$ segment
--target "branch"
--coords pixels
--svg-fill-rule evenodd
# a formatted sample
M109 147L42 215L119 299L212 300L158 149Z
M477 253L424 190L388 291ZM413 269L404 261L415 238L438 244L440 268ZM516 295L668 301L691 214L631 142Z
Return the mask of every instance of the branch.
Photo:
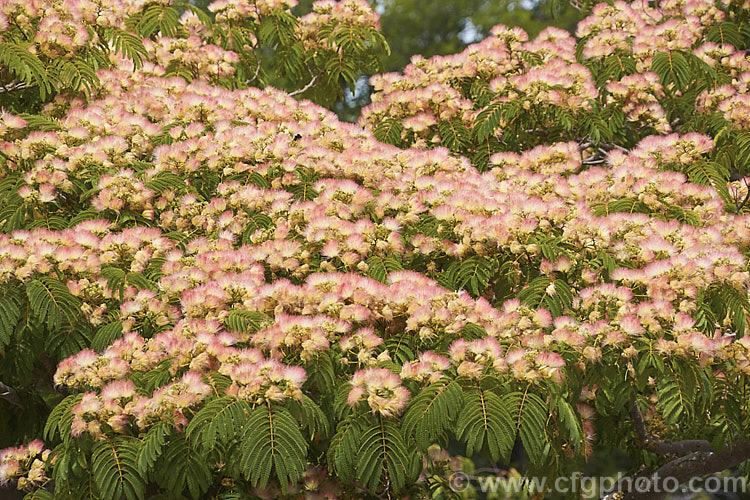
M18 79L16 79L4 85L0 85L0 93L11 92L24 89L31 88L37 85L34 83L23 82Z
M315 75L307 85L306 85L302 88L290 93L289 96L295 96L303 93L312 87L318 79L319 75Z
M623 491L622 500L659 500L664 498L664 487L668 477L670 484L687 482L691 479L719 472L736 466L750 459L750 443L739 438L719 452L696 451L667 463L652 473L645 471L630 477L631 481L626 481L623 477L618 483L619 488L624 483L639 486L633 491ZM638 478L646 478L640 483L634 480Z
M737 205L735 213L735 215L738 215L741 210L750 200L750 184L748 184L747 178L743 178L747 191L746 195L744 199L741 203Z
M24 405L22 404L18 395L16 391L11 387L7 385L0 381L0 398L4 399L10 403L24 410Z
M253 53L256 60L257 64L253 77L249 79L244 82L247 86L248 85L253 82L257 79L260 71L261 65L261 57L260 53L256 51L257 47L257 46L253 48Z
M582 164L587 165L593 165L602 164L606 163L606 159L598 157L598 155L594 155L590 157L583 160L582 159Z
M710 443L706 440L659 441L654 440L650 437L646 428L644 419L642 413L635 402L631 409L631 414L636 432L643 444L642 448L653 453L664 454L676 454L700 451L711 452L713 449Z
M617 487L623 494L620 498L624 500L658 500L664 497L663 487L668 477L670 484L677 483L681 484L695 478L719 472L736 466L750 458L750 443L740 437L728 444L719 452L714 451L707 440L689 440L670 442L653 440L648 433L643 416L636 403L632 403L631 414L637 435L644 444L644 449L656 453L667 454L688 453L665 464L654 471L645 469L629 476L625 476L618 481Z
M679 132L684 122L680 117L676 118L670 123L670 127L672 128L673 132Z
M621 151L625 153L629 153L628 149L624 147L614 143L604 142L600 142L599 144L599 148L604 150L608 152L614 149L620 150Z
M596 148L596 152L590 156L582 160L582 164L587 165L596 165L606 163L606 157L607 153L615 149L619 150L625 153L629 153L629 149L613 143L603 142L596 143L592 141L588 140L584 142L579 142L579 150L583 151L589 148Z

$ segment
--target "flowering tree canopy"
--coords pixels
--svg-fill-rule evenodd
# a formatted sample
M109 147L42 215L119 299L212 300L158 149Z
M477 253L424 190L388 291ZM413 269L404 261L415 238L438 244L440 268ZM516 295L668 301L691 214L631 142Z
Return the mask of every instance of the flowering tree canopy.
M598 4L579 25L575 36L551 27L530 42L523 31L496 26L490 37L457 55L413 60L403 73L373 76L376 92L359 125L343 123L317 103L331 103L344 82L377 67L378 52L388 50L377 30L377 16L363 0L317 1L311 14L298 19L288 12L294 0L216 0L206 12L171 1L1 0L0 239L0 422L8 448L0 452L0 484L28 491L28 498L200 498L416 496L448 496L449 440L463 444L466 455L507 463L517 439L530 455L529 473L553 477L581 468L597 444L624 449L645 468L631 472L688 479L750 460L749 378L750 134L750 3L699 0ZM289 89L264 88L267 56Z

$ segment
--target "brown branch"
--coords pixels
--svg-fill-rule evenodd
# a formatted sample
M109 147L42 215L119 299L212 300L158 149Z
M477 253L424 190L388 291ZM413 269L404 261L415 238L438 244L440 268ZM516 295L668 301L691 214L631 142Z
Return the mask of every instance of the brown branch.
M642 443L642 448L653 453L664 454L678 454L699 451L709 452L713 451L711 444L706 440L657 441L652 439L648 433L643 416L638 406L634 403L631 408L631 415L635 428L637 434Z
M0 398L4 399L10 403L22 409L25 407L21 402L19 397L16 391L11 387L7 385L0 381Z
M738 215L741 210L750 200L750 184L748 184L747 178L743 178L747 191L745 198L736 208L735 215Z
M622 500L659 500L664 498L666 485L683 484L692 479L719 472L736 466L750 459L750 442L741 439L737 439L720 452L695 451L665 464L655 471L642 473L632 476L630 481L619 479L618 488L626 483L636 485L636 478L645 478L634 491L623 491Z
M750 459L750 442L740 438L726 445L722 451L714 451L709 442L704 440L689 440L670 442L653 440L648 433L642 413L635 403L631 406L631 415L636 432L645 449L654 453L667 454L688 453L666 463L654 471L646 469L620 479L617 484L617 489L623 493L621 500L656 500L663 499L665 494L665 486L686 483L692 479L719 472L736 466Z

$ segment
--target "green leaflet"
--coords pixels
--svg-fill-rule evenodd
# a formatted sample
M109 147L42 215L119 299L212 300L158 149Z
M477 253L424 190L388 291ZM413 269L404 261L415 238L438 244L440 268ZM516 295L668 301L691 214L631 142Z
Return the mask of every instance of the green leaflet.
M445 378L419 391L409 404L403 417L403 431L405 436L413 438L421 451L426 451L431 444L440 441L463 408L464 401L463 392L458 382L450 379Z
M247 420L245 431L241 438L242 445L240 460L240 467L245 477L255 486L264 487L268 484L272 471L285 495L289 485L294 484L302 475L306 469L308 444L301 432L298 423L284 407L271 407L263 405L257 407L251 411Z
M674 366L657 380L657 407L661 413L667 425L689 425L695 415L695 408L694 408L697 384L698 380L692 368L682 363L673 363Z
M696 299L697 309L694 317L696 321L695 328L704 333L713 333L719 324L716 315L712 309L710 302L705 299L705 292L700 291Z
M471 144L471 134L464 124L462 120L458 119L454 119L449 122L439 122L438 127L443 144L448 147L451 151L455 153L464 151Z
M48 442L55 442L61 439L66 442L71 439L71 428L73 417L71 411L72 407L79 403L82 399L82 395L69 395L57 404L48 417L43 432L44 440Z
M358 419L352 416L349 416L338 424L336 431L331 440L327 454L327 462L332 472L339 476L344 480L354 480L356 473L356 459L360 444L362 432L362 425Z
M363 430L360 441L361 443L357 452L357 460L356 469L357 479L371 491L375 492L382 483L387 484L389 493L397 493L404 487L406 480L406 472L411 470L411 464L413 451L409 452L400 430L395 422L380 418L379 422Z
M89 94L99 84L99 80L94 70L87 61L83 61L77 58L71 60L59 59L55 61L51 69L57 77L62 87L69 88L74 90L85 89Z
M746 423L747 414L745 410L745 402L738 400L737 395L733 394L728 382L720 379L715 379L715 393L720 396L714 400L710 409L711 415L710 422L710 426L718 432L715 442L715 449L721 449L728 442L734 440L738 435L745 434L741 430Z
M179 194L185 193L188 189L184 179L174 173L167 171L161 171L149 178L146 183L146 187L154 191L157 195L169 190L171 190Z
M500 461L509 462L515 440L517 427L514 408L514 404L509 405L505 400L493 392L480 388L465 391L464 402L456 423L456 438L466 444L466 452L469 457L486 448L493 461Z
M305 394L301 402L291 399L286 400L286 407L299 421L301 426L309 432L309 440L313 440L317 436L324 439L330 435L331 425L327 416L314 400Z
M493 154L502 150L502 146L500 142L490 135L486 140L479 142L474 149L475 151L471 158L471 163L476 166L476 167L479 172L483 172L487 170L489 166L489 159Z
M735 289L729 284L713 285L698 297L702 299L698 304L698 313L696 317L700 329L704 329L710 332L718 325L718 318L730 317L731 327L738 338L744 337L747 328L746 315L750 313L750 302L747 295Z
M83 221L88 220L101 218L102 214L94 209L90 208L81 211L77 213L70 219L67 227L73 227Z
M21 317L21 311L19 308L21 297L18 289L11 287L2 287L0 290L0 323L0 350L6 345L10 344L12 340L12 336Z
M507 112L508 103L498 102L494 102L481 111L476 118L472 134L480 142L486 140L499 126L504 114Z
M573 297L573 293L568 283L562 279L553 279L547 276L538 276L529 282L527 286L518 293L518 298L525 304L532 308L538 308L542 307L546 309L555 317L563 315L567 309L571 307Z
M139 273L133 272L129 272L114 266L103 267L100 274L108 280L108 287L117 294L120 301L124 300L124 291L129 285L133 285L140 289L158 290L157 283Z
M417 356L408 344L410 340L414 340L408 335L402 335L402 336L391 338L386 341L384 345L385 349L387 349L391 357L397 364L392 370L395 373L400 373L401 365L406 362L415 360Z
M699 217L694 210L690 209L684 209L678 206L669 206L667 213L667 219L673 219L677 220L682 223L696 226L700 226L701 222Z
M209 462L199 449L181 434L171 435L168 444L155 466L159 473L154 475L154 479L174 497L183 494L187 494L194 499L201 499L211 483L211 471L208 466Z
M272 46L279 44L289 45L292 41L294 37L294 32L297 22L296 18L287 12L275 11L262 19L260 28L258 33L260 38L268 43Z
M320 178L312 169L297 168L294 172L295 176L300 180L300 183L288 187L287 190L293 194L297 200L304 201L310 201L316 198L318 194L314 187L315 182Z
M80 311L80 300L69 292L66 286L57 279L49 277L41 277L26 283L26 291L30 305L37 319L45 324L48 330L53 331L62 327L64 321L69 325L75 324Z
M109 499L118 499L123 497L129 500L143 499L145 492L145 482L137 466L138 440L131 438L113 438L115 439L96 442L93 448L91 474L101 497Z
M196 14L199 19L206 27L211 28L213 24L213 22L211 18L205 11L198 7L189 3L185 3L180 5L181 9L183 7L195 14Z
M131 18L127 23L129 29L133 29L140 35L145 38L149 38L156 33L161 32L162 36L171 37L175 37L180 27L179 18L179 12L173 7L169 5L159 4L153 4L145 9L140 19L136 18Z
M20 117L26 120L28 128L34 130L51 131L60 130L60 121L52 117L25 113L19 113ZM13 176L8 179L13 180Z
M464 327L461 332L461 338L468 340L473 340L481 338L487 337L487 332L480 326L470 322L468 322Z
M685 90L691 80L690 73L690 67L685 57L680 53L676 51L671 51L667 52L658 52L653 56L651 69L660 77L661 83L665 87L672 82L678 90Z
M43 489L37 489L27 494L23 498L23 500L53 500L54 498L53 493Z
M186 435L194 442L198 443L207 450L212 449L218 441L226 443L233 439L243 431L251 408L247 402L231 397L223 397L213 400L206 404L192 419L186 429Z
M330 352L320 352L315 358L310 361L306 367L308 378L306 384L309 387L314 387L317 392L323 394L335 392L336 381L333 354Z
M592 205L592 211L595 216L603 217L612 213L616 213L620 212L625 213L644 213L649 214L652 212L650 208L636 198L625 198L623 199L610 201L606 203L597 203Z
M742 35L737 25L731 22L725 22L708 28L706 36L708 40L718 44L730 44L739 49L743 48Z
M252 243L252 235L258 230L265 230L273 227L274 225L273 220L265 214L254 211L247 211L248 218L248 222L242 235L242 244L248 244Z
M559 424L567 432L569 440L573 447L576 453L580 453L583 440L583 433L580 419L573 407L568 401L558 395L554 400L554 405Z
M512 416L515 427L532 462L540 465L544 459L544 450L548 440L546 432L547 420L549 416L549 410L546 404L538 395L528 392L524 393L514 392L502 397L502 404Z
M169 436L170 426L165 422L160 422L153 426L142 439L139 445L137 453L136 462L139 473L144 477L151 471L157 460L164 450L164 446Z
M122 30L115 28L107 28L104 32L104 39L112 44L115 50L122 53L126 57L132 61L136 70L142 66L142 56L146 56L146 50L140 38L127 31Z
M480 296L486 289L490 280L495 274L497 267L497 263L492 259L473 255L463 260L452 262L437 282L443 286L452 290L459 290L464 289L471 293L474 297Z
M91 343L91 348L99 353L111 345L118 338L122 337L122 321L118 320L113 322L108 323L98 328Z
M2 223L2 230L7 233L17 229L25 228L28 220L33 220L34 211L33 206L25 202L16 194L13 193L6 198L5 206L0 211L0 220Z
M270 318L261 312L253 311L233 310L225 320L225 324L228 331L245 332L249 332L254 333L264 327L270 322Z
M597 86L604 86L609 81L613 81L620 80L622 77L636 72L636 65L635 61L631 55L621 51L617 51L607 57L595 67L599 70L595 72Z
M396 256L389 256L385 257L376 255L369 258L366 262L368 266L368 276L382 283L387 283L387 277L392 271L404 270L400 257Z
M402 140L401 135L402 135L403 127L397 120L388 118L380 122L374 131L374 135L379 141L398 146L401 144Z
M43 348L46 352L51 353L61 359L71 356L89 347L91 343L92 331L92 327L84 318L80 318L77 323L68 327L47 331L44 340Z
M35 84L39 86L40 96L43 100L49 92L50 94L53 89L53 84L47 75L47 71L42 61L34 54L27 49L30 44L12 43L1 42L0 45L0 65L7 69L21 81L27 84Z

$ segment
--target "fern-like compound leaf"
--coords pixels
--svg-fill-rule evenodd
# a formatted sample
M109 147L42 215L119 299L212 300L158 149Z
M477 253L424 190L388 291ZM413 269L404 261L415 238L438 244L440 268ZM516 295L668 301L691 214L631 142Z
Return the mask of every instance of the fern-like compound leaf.
M528 392L513 392L503 397L502 403L512 416L515 427L530 458L535 464L541 464L543 459L543 452L547 443L546 424L550 413L546 404L538 395Z
M440 440L456 418L463 407L463 392L459 383L454 380L445 378L430 385L418 393L410 403L403 417L403 431L405 436L414 438L420 450L425 451L431 444Z
M308 444L301 432L298 423L285 408L261 405L251 411L242 438L240 465L244 475L253 485L263 488L268 484L272 470L281 487L282 491L285 495L288 487L299 479L306 469Z
M658 52L653 56L652 63L652 69L660 78L662 85L674 84L678 90L685 90L690 80L690 68L686 59L681 53L674 51Z
M327 438L330 434L330 423L327 416L314 400L305 394L301 401L293 400L287 400L286 406L294 416L298 418L302 427L308 431L311 440L317 436L321 438Z
M333 473L345 480L354 480L356 475L356 459L360 444L362 433L362 426L360 422L357 418L351 416L343 420L338 425L336 431L331 440L327 454L327 461Z
M118 338L122 336L122 321L118 320L105 324L98 328L91 343L91 348L97 352L101 352L113 343Z
M250 406L247 402L231 397L221 397L206 404L192 419L186 430L186 435L193 441L208 449L213 448L218 440L226 443L242 432L246 423L251 410Z
M372 278L383 283L387 283L387 275L394 271L403 270L403 266L401 261L398 257L392 256L371 256L366 262L368 266L368 275Z
M411 469L411 456L413 452L409 452L400 430L395 422L380 419L380 421L363 431L360 446L357 452L357 479L372 492L376 491L381 483L387 484L390 493L397 493L404 487L406 480L406 472Z
M500 125L505 109L505 103L501 102L496 102L483 109L478 115L473 126L472 134L481 142L488 138Z
M458 440L466 444L467 455L470 456L486 447L489 451L492 460L508 462L515 442L516 432L513 413L509 411L508 405L495 393L481 388L465 391L464 403L456 423L456 436Z
M557 397L555 400L555 408L560 427L565 430L572 445L576 453L580 453L583 442L583 436L582 425L580 419L570 403L562 397Z
M136 464L141 475L145 477L147 473L151 471L157 460L164 450L164 446L169 436L169 425L165 422L160 422L149 429L147 433L143 438L139 446L136 459Z
M195 499L205 498L204 494L211 482L211 473L206 458L197 447L181 434L171 436L164 452L155 466L161 472L154 476L158 484L167 489L171 497L180 497L185 492Z
M97 442L93 448L91 472L93 479L102 498L136 500L144 498L145 490L145 482L139 471L137 466L138 440L130 438L115 438Z
M15 287L2 287L0 290L0 349L11 343L12 336L21 317L20 302L22 298Z
M60 328L64 320L69 325L74 325L80 312L80 300L71 294L66 286L57 279L49 277L41 277L27 282L26 291L30 305L37 319L46 325L48 330L54 331Z
M73 417L71 411L72 407L79 403L82 399L82 395L69 395L57 404L48 417L44 429L43 435L46 442L56 442L58 439L67 440L71 439L71 428Z
M23 44L8 42L0 42L0 66L5 68L23 83L31 85L37 85L42 99L53 90L53 84L48 75L45 67L41 60L34 54L28 50L29 44Z
M385 119L378 124L375 129L374 132L375 137L380 141L397 146L401 144L402 140L403 125L394 119Z
M231 312L224 322L228 331L242 332L244 333L248 332L252 333L256 332L268 324L270 318L261 312L253 311L248 311L236 310Z

